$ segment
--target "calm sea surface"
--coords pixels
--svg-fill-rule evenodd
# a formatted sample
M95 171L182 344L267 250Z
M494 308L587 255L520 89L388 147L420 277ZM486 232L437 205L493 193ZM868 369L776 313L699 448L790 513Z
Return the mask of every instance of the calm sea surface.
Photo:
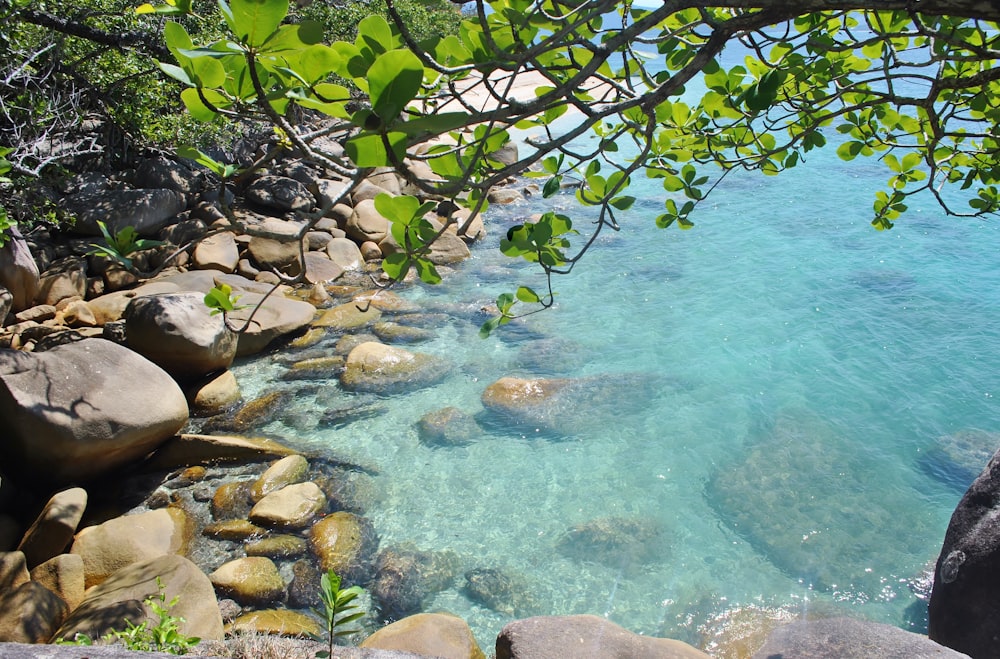
M506 621L532 614L596 613L643 634L673 636L711 649L747 624L799 615L845 613L922 631L927 609L910 588L939 551L949 516L981 459L995 448L1000 390L1000 269L996 268L1000 235L995 221L947 219L929 198L912 200L910 214L882 234L869 226L873 193L888 177L876 161L839 162L831 149L776 179L748 173L730 177L697 212L693 231L655 229L665 194L655 181L636 180L632 193L640 197L617 233L607 232L572 276L557 279L558 306L482 341L478 309L517 285L543 286L540 274L499 254L496 247L507 227L532 213L554 207L570 215L584 234L591 225L570 194L490 210L488 239L440 287L414 286L401 294L445 316L433 341L410 348L447 357L457 368L440 385L392 398L387 414L307 434L276 421L264 429L302 448L320 448L377 470L378 505L369 513L385 547L407 544L422 550L455 551L464 570L489 567L504 572L523 596L501 613L471 599L463 577L427 602L426 610L447 610L466 618L486 649ZM485 414L479 398L487 384L506 376L586 378L588 395L556 433L511 427ZM441 448L421 443L414 425L424 414L448 406L476 415L484 430L469 446ZM235 369L247 397L275 387L279 368L263 358ZM298 412L323 413L315 395L295 401Z

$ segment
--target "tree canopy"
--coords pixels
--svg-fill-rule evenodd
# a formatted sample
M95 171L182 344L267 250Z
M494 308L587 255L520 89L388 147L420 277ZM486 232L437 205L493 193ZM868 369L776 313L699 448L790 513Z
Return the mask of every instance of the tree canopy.
M416 33L395 0L385 0L385 15L370 15L359 22L355 39L325 43L323 26L309 19L290 23L288 0L219 0L218 4L168 0L168 4L138 8L163 23L163 41L174 61L161 60L160 70L183 85L180 97L191 116L205 122L254 120L273 124L287 146L356 185L375 167L395 167L422 195L379 202L403 251L385 259L384 271L399 280L412 268L428 283L439 279L426 255L429 243L442 231L424 219L427 199L460 198L477 212L486 209L486 191L514 174L545 175L544 195L556 194L564 177L578 179L577 200L598 208L597 223L578 239L570 217L552 213L512 229L500 246L505 254L539 263L549 277L549 290L539 292L523 287L498 299L501 314L486 330L510 319L515 301L552 305L551 275L570 271L603 229L617 229L620 214L633 204L627 188L635 175L663 180L664 208L654 219L659 227L691 228L699 203L734 169L758 170L770 176L796 166L809 152L833 143L840 158L876 157L886 169L886 187L872 199L872 225L887 230L906 209L909 195L931 193L947 214L978 217L1000 210L998 151L1000 108L1000 5L977 0L746 0L709 5L667 0L646 8L627 0L480 0L453 34ZM541 133L513 164L491 157L510 140L514 128L534 128ZM227 34L219 38L191 34L184 21L215 11ZM191 150L185 152L226 180L246 163L220 163ZM526 77L539 81L527 99L511 92ZM724 65L720 55L731 48L744 56L739 64ZM325 123L295 121L304 111L325 116ZM584 134L599 138L580 146Z

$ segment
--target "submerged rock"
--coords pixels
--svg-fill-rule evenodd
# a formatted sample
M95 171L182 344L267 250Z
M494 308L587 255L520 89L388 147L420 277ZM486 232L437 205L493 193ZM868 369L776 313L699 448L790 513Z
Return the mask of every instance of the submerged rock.
M561 536L557 542L557 547L562 554L579 561L594 562L628 571L635 570L642 564L661 559L666 550L663 528L654 520L617 517L602 517L574 526Z
M359 345L352 350L348 356L344 371L341 376L341 382L345 389L383 394L401 391L411 391L436 384L444 378L452 366L440 358L422 353L413 353L403 349L374 342L367 342Z
M325 572L333 569L343 580L344 586L364 584L372 577L374 559L378 544L378 539L373 526L369 519L347 512L335 512L314 525L310 532L310 547L319 560L321 569Z
M473 417L454 407L448 407L443 409L426 413L417 424L417 428L420 440L430 445L457 446L468 444L474 439L482 435L482 431Z
M454 552L430 552L404 548L385 550L379 555L376 566L376 576L370 588L372 595L379 604L382 619L390 622L421 611L425 599L451 586L456 573L458 560Z
M922 457L920 463L924 470L937 479L963 492L968 488L1000 447L1000 433L974 429L968 429L938 438Z
M808 412L788 413L777 419L769 435L753 445L730 466L719 470L705 487L708 500L733 531L742 536L790 576L822 590L837 592L840 597L864 601L876 594L884 596L895 588L906 589L899 581L925 562L923 540L938 533L930 519L915 504L921 494L901 483L895 488L887 487L884 474L892 472L863 446L849 443L837 436L823 420Z
M521 577L496 568L475 568L465 573L465 583L463 590L469 598L495 611L510 616L524 616L537 615L541 610L536 594Z

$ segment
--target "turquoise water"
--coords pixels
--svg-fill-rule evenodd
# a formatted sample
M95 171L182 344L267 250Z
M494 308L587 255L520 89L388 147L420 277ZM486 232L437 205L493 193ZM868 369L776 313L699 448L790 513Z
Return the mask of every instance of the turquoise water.
M377 471L378 504L369 513L385 547L408 543L422 550L454 551L465 570L483 566L503 570L527 593L512 610L496 611L469 597L460 572L454 586L428 599L425 610L448 610L468 620L485 649L507 620L537 613L604 615L638 633L676 637L711 649L742 622L838 611L921 631L926 608L909 586L936 557L952 509L967 482L945 478L952 468L935 448L967 429L997 430L1000 274L995 266L1000 235L994 221L946 219L930 199L913 200L911 211L892 231L880 233L869 227L871 199L885 176L876 162L840 163L831 151L780 177L734 175L698 210L693 231L655 229L664 194L653 181L636 181L637 204L623 218L621 232L608 232L572 275L557 280L558 306L481 341L479 308L515 285L541 286L540 274L502 256L495 248L507 225L553 206L573 216L580 231L588 231L587 215L569 195L490 210L488 239L440 287L413 286L400 294L443 316L435 339L410 349L444 356L457 366L442 384L392 398L389 412L332 430L301 431L277 421L264 429L301 448L319 448ZM486 415L479 399L487 384L505 376L586 378L599 393L568 415L559 433L507 425ZM484 431L469 446L435 447L420 442L414 425L423 415L448 405L477 416ZM248 397L274 386L280 367L265 359L241 365L236 372ZM640 541L608 548L569 531L596 520ZM319 415L323 408L314 394L296 399L297 412ZM322 388L337 395L335 379Z

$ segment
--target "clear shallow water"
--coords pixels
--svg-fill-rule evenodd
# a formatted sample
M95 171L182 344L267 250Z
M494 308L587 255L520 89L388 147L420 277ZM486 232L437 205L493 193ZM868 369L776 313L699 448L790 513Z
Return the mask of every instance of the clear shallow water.
M912 212L888 233L869 227L871 197L885 176L873 162L840 163L830 151L782 177L734 176L699 210L693 231L655 229L664 194L652 181L636 180L639 202L623 219L622 232L606 234L571 277L558 278L559 306L486 340L478 339L479 308L518 284L541 286L541 276L500 255L495 246L509 223L554 203L586 231L586 215L569 196L490 210L490 238L440 287L412 287L401 294L429 308L450 313L434 341L409 348L448 357L457 369L438 386L392 397L389 412L336 429L304 433L278 422L263 428L302 448L320 448L378 470L379 504L369 513L385 547L409 543L422 550L454 550L464 569L493 566L515 576L532 594L514 613L498 613L467 597L461 573L452 588L427 601L427 610L448 610L468 620L485 649L506 621L532 614L597 613L640 633L676 637L709 648L741 620L840 611L920 631L926 610L906 584L935 558L962 485L933 476L950 468L932 450L942 437L969 429L997 430L1000 329L994 322L1000 303L996 223L945 218L929 199L911 204ZM425 413L451 405L485 419L479 397L488 384L503 376L595 377L610 385L562 436L490 423L470 446L442 448L421 444L414 424ZM608 518L645 538L640 550L603 553L565 535L573 526ZM262 359L236 368L246 397L274 387L280 367ZM308 414L323 412L314 395L302 395L294 405Z

